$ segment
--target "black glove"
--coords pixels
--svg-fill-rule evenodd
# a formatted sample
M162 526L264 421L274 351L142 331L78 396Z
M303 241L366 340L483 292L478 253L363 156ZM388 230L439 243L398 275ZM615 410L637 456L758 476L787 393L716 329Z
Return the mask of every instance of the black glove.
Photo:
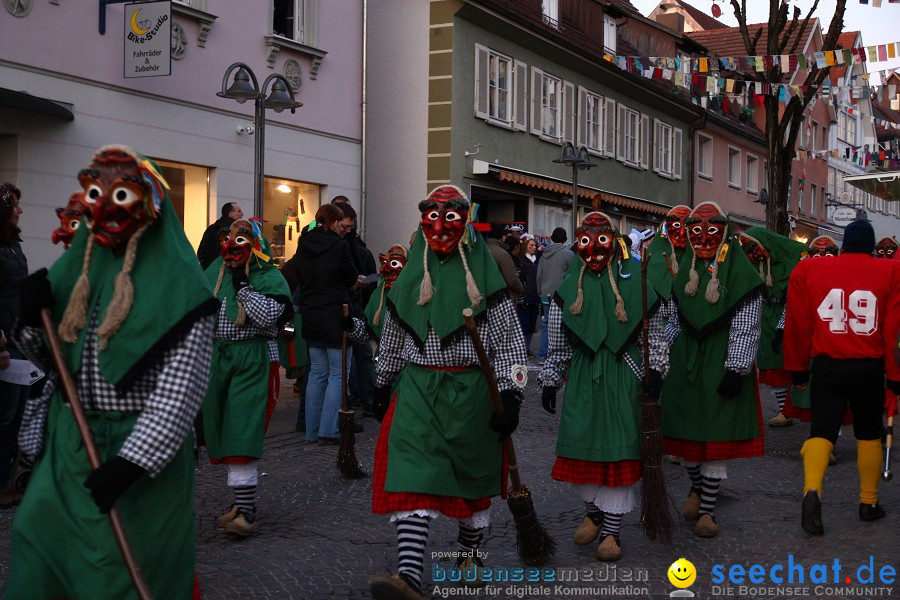
M119 498L141 475L146 473L145 469L119 456L117 456L102 464L89 475L84 484L90 491L94 501L102 514L107 514Z
M736 372L730 370L726 370L724 375L716 391L721 395L727 398L735 398L739 393L742 386L742 376Z
M522 400L522 396L520 392L513 390L502 390L500 394L504 409L504 414L501 418L496 412L492 413L489 423L489 427L500 434L498 438L498 442L502 440L515 431L518 425L520 408Z
M375 387L374 392L374 412L376 419L381 423L389 407L391 400L391 389L388 385L384 387Z
M41 309L46 308L52 309L55 303L50 283L47 277L48 272L45 267L29 275L21 282L19 287L20 309L20 319L23 324L32 327L42 327Z
M543 408L550 414L555 414L556 398L558 388L549 386L543 386L541 399Z
M342 316L341 321L341 326L343 330L349 332L353 330L354 325L352 316L348 315L349 316Z
M804 371L791 371L792 384L795 386L800 386L806 384L810 378L808 370Z
M236 293L245 287L248 287L249 285L246 272L243 266L238 268L232 269L232 281Z
M642 390L649 396L654 399L658 399L660 395L663 384L663 377L658 371L651 369L649 376L649 383L642 382Z
M772 350L776 353L781 353L783 341L784 333L784 329L776 329L775 334L772 340L771 346Z
M896 394L900 394L900 382L887 379L886 382L886 386L892 393Z

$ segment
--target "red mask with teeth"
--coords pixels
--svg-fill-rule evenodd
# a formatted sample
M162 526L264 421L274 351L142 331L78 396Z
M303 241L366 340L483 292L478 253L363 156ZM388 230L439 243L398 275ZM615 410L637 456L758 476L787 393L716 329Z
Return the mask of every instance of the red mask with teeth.
M810 257L837 256L839 253L839 248L836 242L828 236L820 236L814 239L813 239L809 246L808 255Z
M728 221L726 216L712 203L702 203L695 208L689 217L685 219L690 243L697 257L701 259L713 259L724 238Z
M665 218L666 226L666 234L673 247L680 250L685 248L687 244L687 232L685 224L685 219L690 215L691 210L688 206L680 205L671 209Z
M60 227L52 232L51 239L53 244L63 243L65 249L68 249L80 224L81 219L84 213L82 196L83 192L76 192L70 196L67 206L64 208L57 208L56 213L60 221Z
M397 277L405 266L407 262L407 256L406 251L402 246L394 245L389 248L386 254L379 254L380 267L379 271L383 279L385 289L390 289L393 285Z
M232 223L227 234L223 232L220 244L220 252L222 256L226 267L231 268L242 268L248 261L254 246L255 235L250 222L244 219L240 219Z
M888 238L886 237L879 241L875 246L874 256L877 258L893 259L898 249L898 242L892 238Z
M598 212L592 212L585 216L576 231L575 239L577 243L577 253L586 264L588 269L596 273L600 273L605 269L615 253L616 234L607 216Z
M116 254L121 254L134 233L152 219L145 207L145 196L150 193L134 158L121 150L109 149L94 157L91 167L80 172L79 179L84 191L83 196L84 215L98 245L111 249Z
M426 199L419 204L422 230L432 250L442 259L447 257L455 250L465 231L469 208L469 201L453 186L439 186Z
M744 234L740 234L739 241L741 247L750 260L753 265L757 266L762 263L766 262L768 255L764 247L755 239Z

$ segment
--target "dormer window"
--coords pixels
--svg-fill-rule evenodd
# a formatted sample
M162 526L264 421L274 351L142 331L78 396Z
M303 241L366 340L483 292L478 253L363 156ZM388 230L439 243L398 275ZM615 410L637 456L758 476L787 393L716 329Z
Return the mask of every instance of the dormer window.
M604 49L607 53L614 54L616 53L617 43L617 30L616 19L609 15L604 15L604 28L603 37Z
M542 17L544 22L554 28L558 28L559 16L559 0L542 0Z

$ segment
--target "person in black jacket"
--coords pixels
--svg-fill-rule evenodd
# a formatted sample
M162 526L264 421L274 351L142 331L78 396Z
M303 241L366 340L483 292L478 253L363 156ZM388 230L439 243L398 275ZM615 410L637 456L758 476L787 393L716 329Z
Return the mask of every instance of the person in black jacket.
M523 282L525 292L523 302L517 307L526 345L527 355L530 358L534 356L532 349L532 338L535 331L537 319L540 313L541 301L537 283L537 272L540 256L537 252L537 244L533 236L527 234L521 238L520 246L521 278Z
M306 402L306 438L308 443L317 442L321 445L338 442L338 412L341 402L341 349L342 333L348 321L342 319L341 306L350 302L349 289L356 284L359 274L353 262L348 244L340 234L349 230L353 225L338 206L328 204L320 207L316 214L317 227L300 238L294 269L300 291L300 309L302 317L302 334L309 348L310 366L305 396Z
M236 201L223 205L222 210L221 217L207 228L202 237L197 251L197 255L202 269L205 269L220 256L220 234L222 231L227 232L233 222L244 217L244 213Z

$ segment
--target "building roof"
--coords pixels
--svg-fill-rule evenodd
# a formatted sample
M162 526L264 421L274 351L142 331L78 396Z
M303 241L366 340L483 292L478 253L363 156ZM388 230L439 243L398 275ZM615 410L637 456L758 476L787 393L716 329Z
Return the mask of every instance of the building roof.
M617 7L623 10L623 11L628 12L640 14L636 7L628 0L607 0L607 3L612 6Z
M707 30L727 28L727 25L687 3L682 0L674 0L676 4L680 6L703 30Z
M857 30L852 32L842 32L838 38L836 45L836 49L852 49L854 46L859 33ZM838 65L836 64L830 68L829 75L832 85L837 85L838 79L844 77L847 69L847 65Z
M900 130L884 127L878 120L888 121L892 123L900 124L900 111L895 110L873 101L872 105L875 122L876 137L880 140L894 139L900 137Z
M711 54L722 57L739 56L746 56L747 52L739 27L727 27L704 31L687 32L688 36L709 49ZM766 54L768 31L768 23L748 24L748 29L751 39L757 30L761 28L762 32L756 46L758 56ZM817 27L811 26L806 29L806 38L798 46L798 50L803 50L811 35L815 33ZM802 18L798 23L798 28L793 33L786 48L790 48L796 39L799 32L799 25L803 22Z

